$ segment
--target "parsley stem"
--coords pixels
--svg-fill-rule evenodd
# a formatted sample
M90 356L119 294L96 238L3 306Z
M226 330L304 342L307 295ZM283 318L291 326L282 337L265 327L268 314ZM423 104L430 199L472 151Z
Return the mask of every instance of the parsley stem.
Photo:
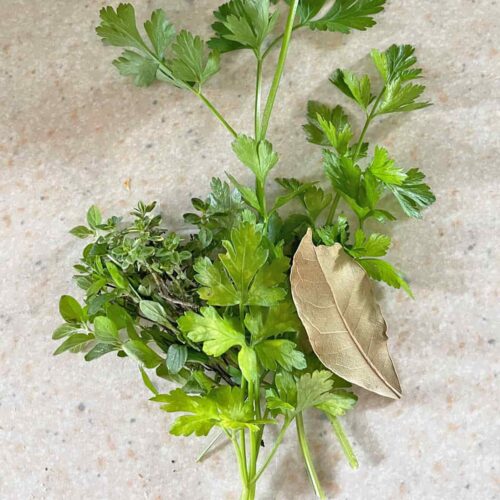
M385 90L385 85L382 90L378 96L370 112L367 116L365 123L361 132L357 146L355 152L353 156L353 161L355 163L358 158L363 144L363 140L370 124L375 115L378 105L383 95Z
M295 20L299 0L291 0L291 3L282 42L278 61L276 69L269 94L267 99L262 121L259 140L265 139L274 104L284 69Z
M256 87L255 97L254 114L254 118L255 136L257 139L260 135L261 111L261 102L262 84L262 80L263 60L260 54L256 54L257 58L257 64Z
M337 438L346 457L352 469L357 469L359 465L357 459L349 441L340 422L338 418L327 414Z
M337 191L336 193L329 211L326 221L326 225L331 225L333 221L334 217L340 198L340 195Z
M182 86L193 93L199 97L214 115L222 124L233 136L233 137L237 137L237 133L229 124L222 115L211 102L208 98L205 97L200 88L198 90L186 84L182 85ZM169 69L160 58L159 58L148 48L144 45L144 50L157 62L161 71L169 78L173 79L172 73Z
M240 447L234 435L234 431L230 434L226 432L226 433L233 444L237 458L238 463L240 471L241 478L246 491L248 485L248 476L246 466L246 460L245 455L243 451Z
M200 462L206 455L209 451L215 444L223 435L225 433L221 432L217 434L216 435L203 450L200 454L196 459L196 462Z
M193 93L199 97L212 113L221 123L229 132L232 136L236 138L238 134L230 125L225 119L222 115L207 97L203 94L201 92L197 92L195 89L191 89Z
M311 454L305 433L303 418L303 414L299 412L296 417L296 426L299 442L307 470L315 492L318 498L322 500L326 500L326 497L321 485L315 469Z
M256 483L263 473L271 461L275 454L285 435L287 430L293 419L286 419L277 437L272 449L264 461L256 475L252 479L251 477L251 482Z

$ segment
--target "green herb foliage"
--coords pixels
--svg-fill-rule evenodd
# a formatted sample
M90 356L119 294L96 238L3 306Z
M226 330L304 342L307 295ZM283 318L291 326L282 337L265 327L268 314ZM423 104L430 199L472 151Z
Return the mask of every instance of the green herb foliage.
M235 159L252 172L255 184L246 186L228 172L228 182L213 178L207 198L193 198L193 211L183 217L190 230L181 235L165 227L153 204L139 203L127 220L115 216L105 219L95 205L88 210L86 223L70 230L75 237L89 241L76 268L75 281L85 294L82 303L65 294L58 305L64 322L52 336L61 343L54 353L81 352L89 362L111 353L137 362L144 383L164 411L180 413L171 427L172 434L205 436L216 426L233 443L241 474L244 499L254 499L257 480L268 466L291 423L296 419L299 441L316 495L325 498L310 456L301 413L311 409L325 413L350 465L357 468L357 460L338 419L357 403L349 384L324 368L309 347L290 295L288 274L294 250L307 229L312 227L315 241L326 245L341 244L372 278L412 294L404 275L386 260L392 242L382 226L401 216L418 218L435 199L419 168L402 168L383 145L371 145L366 141L370 123L384 115L418 110L430 104L421 98L424 90L413 47L404 45L371 52L378 79L343 69L334 70L329 79L342 98L352 101L366 121L358 133L341 104L329 105L312 100L307 104L306 140L322 148L323 175L315 181L304 182L294 178L276 178L282 192L272 201L267 194L269 179L280 165L278 153L266 136L293 32L304 29L345 33L375 26L375 15L383 11L385 0L297 0L279 1L231 0L214 11L213 35L207 43L184 29L177 33L163 9L155 10L139 31L134 10L130 4L102 8L97 33L105 44L124 49L113 63L122 75L130 76L137 86L148 86L157 80L191 92L201 100L231 135ZM203 88L220 68L221 54L238 50L256 58L256 77L253 133L238 133L203 93ZM272 48L281 47L267 99L262 96L263 67ZM279 427L274 445L268 445L264 432L267 424ZM161 378L180 386L166 393L160 392ZM280 12L286 17L284 32L278 32ZM262 439L266 439L266 457L259 461Z

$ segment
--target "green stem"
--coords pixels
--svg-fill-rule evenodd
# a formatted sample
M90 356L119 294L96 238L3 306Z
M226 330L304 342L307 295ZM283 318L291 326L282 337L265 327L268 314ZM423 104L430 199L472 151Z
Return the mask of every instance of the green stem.
M328 416L331 423L334 431L344 453L350 465L354 469L358 469L359 464L351 445L338 418L333 416Z
M222 124L229 132L233 137L237 138L237 133L230 125L216 108L207 97L204 96L201 92L197 92L195 89L191 89L193 93L199 97L212 113Z
M202 101L214 115L231 134L233 137L237 137L237 133L229 124L222 115L210 101L201 93L201 88L197 90L194 88L186 84L183 84L182 87L190 91L201 99ZM144 50L157 62L161 71L171 79L175 80L171 72L161 59L156 56L147 46L144 46Z
M255 94L254 115L254 120L255 136L257 139L260 135L261 113L261 98L262 88L263 66L263 60L260 54L256 54L257 60L256 90Z
M242 494L242 500L254 500L255 498L255 493L256 487L255 483L248 483L250 484L246 485Z
M222 431L215 436L200 454L196 459L196 462L200 462L206 455L208 452L223 435Z
M251 431L250 435L251 445L250 454L249 475L250 481L256 474L257 464L260 448L260 442L262 434L261 432L261 428L257 431ZM259 379L249 386L254 388L250 391L249 389L249 399L253 399L255 417L257 420L261 420L262 412L261 414L260 397L260 381Z
M353 163L357 160L360 153L364 138L370 124L375 115L378 105L383 95L385 90L385 85L384 87L378 96L370 112L367 116L365 123L360 135L359 139L353 158Z
M321 485L315 469L305 433L303 418L302 413L298 413L296 417L296 426L298 437L299 442L307 470L315 492L318 498L322 500L326 500L326 497Z
M243 487L243 491L241 496L241 500L253 500L254 496L251 496L249 489L250 484L248 480L248 476L246 466L246 459L243 451L240 447L233 433L227 435L232 442L234 447L240 472L241 479Z
M293 29L293 25L297 10L299 0L291 0L289 11L278 61L275 73L264 111L259 138L257 139L261 140L265 138L277 93L283 72Z
M278 448L282 441L284 437L289 426L293 419L286 419L280 431L274 444L272 449L264 461L258 472L256 474L250 481L256 483L266 469L269 464L276 453Z
M340 198L340 195L337 191L336 193L329 211L326 221L326 225L331 225L333 221L334 217Z
M240 447L242 455L242 460L244 465L245 473L245 477L248 482L248 471L246 459L246 442L245 431L246 430L242 429L239 431L240 443L239 449ZM241 380L242 404L245 400L246 386L246 380L243 376Z

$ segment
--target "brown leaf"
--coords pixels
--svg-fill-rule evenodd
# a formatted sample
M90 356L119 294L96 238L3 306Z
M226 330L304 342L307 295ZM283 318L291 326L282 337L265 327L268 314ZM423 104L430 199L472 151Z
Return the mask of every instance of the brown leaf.
M364 269L349 256L345 252L340 244L336 243L332 246L313 246L312 233L309 229L295 253L291 274L292 295L300 318L305 328L314 351L323 364L333 372L350 382L378 394L392 398L401 398L401 387L387 347L387 326L375 298L370 280Z

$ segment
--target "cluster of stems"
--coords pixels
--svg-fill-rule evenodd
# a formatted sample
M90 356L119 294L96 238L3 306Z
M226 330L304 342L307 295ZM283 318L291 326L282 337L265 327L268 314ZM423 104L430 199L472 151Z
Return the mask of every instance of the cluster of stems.
M290 425L295 421L299 444L304 458L305 465L317 496L322 499L326 498L315 470L305 432L302 412L285 418L273 445L265 458L259 463L259 455L262 448L264 424L260 425L258 431L248 431L242 430L234 431L224 430L223 432L232 443L236 455L243 487L241 500L251 500L255 499L256 484L259 479L275 455ZM264 51L255 50L256 64L256 76L254 110L254 132L256 140L260 141L265 140L284 69L293 32L302 26L295 23L299 0L291 0L284 32L273 40ZM263 413L262 402L262 379L249 384L243 377L241 385L243 399L252 402L256 420L265 419L268 415L267 408ZM272 48L281 43L279 57L267 99L262 111L262 86L264 62ZM202 92L201 88L196 89L188 87L201 100L235 139L238 134L214 105ZM263 210L263 221L265 225L268 221L269 215L266 209L266 187L256 180L256 194ZM210 443L199 459L211 448L222 434L222 432ZM334 204L333 213L338 202L337 198ZM159 61L161 70L166 70ZM244 318L244 309L239 312ZM335 214L331 213L331 220Z

